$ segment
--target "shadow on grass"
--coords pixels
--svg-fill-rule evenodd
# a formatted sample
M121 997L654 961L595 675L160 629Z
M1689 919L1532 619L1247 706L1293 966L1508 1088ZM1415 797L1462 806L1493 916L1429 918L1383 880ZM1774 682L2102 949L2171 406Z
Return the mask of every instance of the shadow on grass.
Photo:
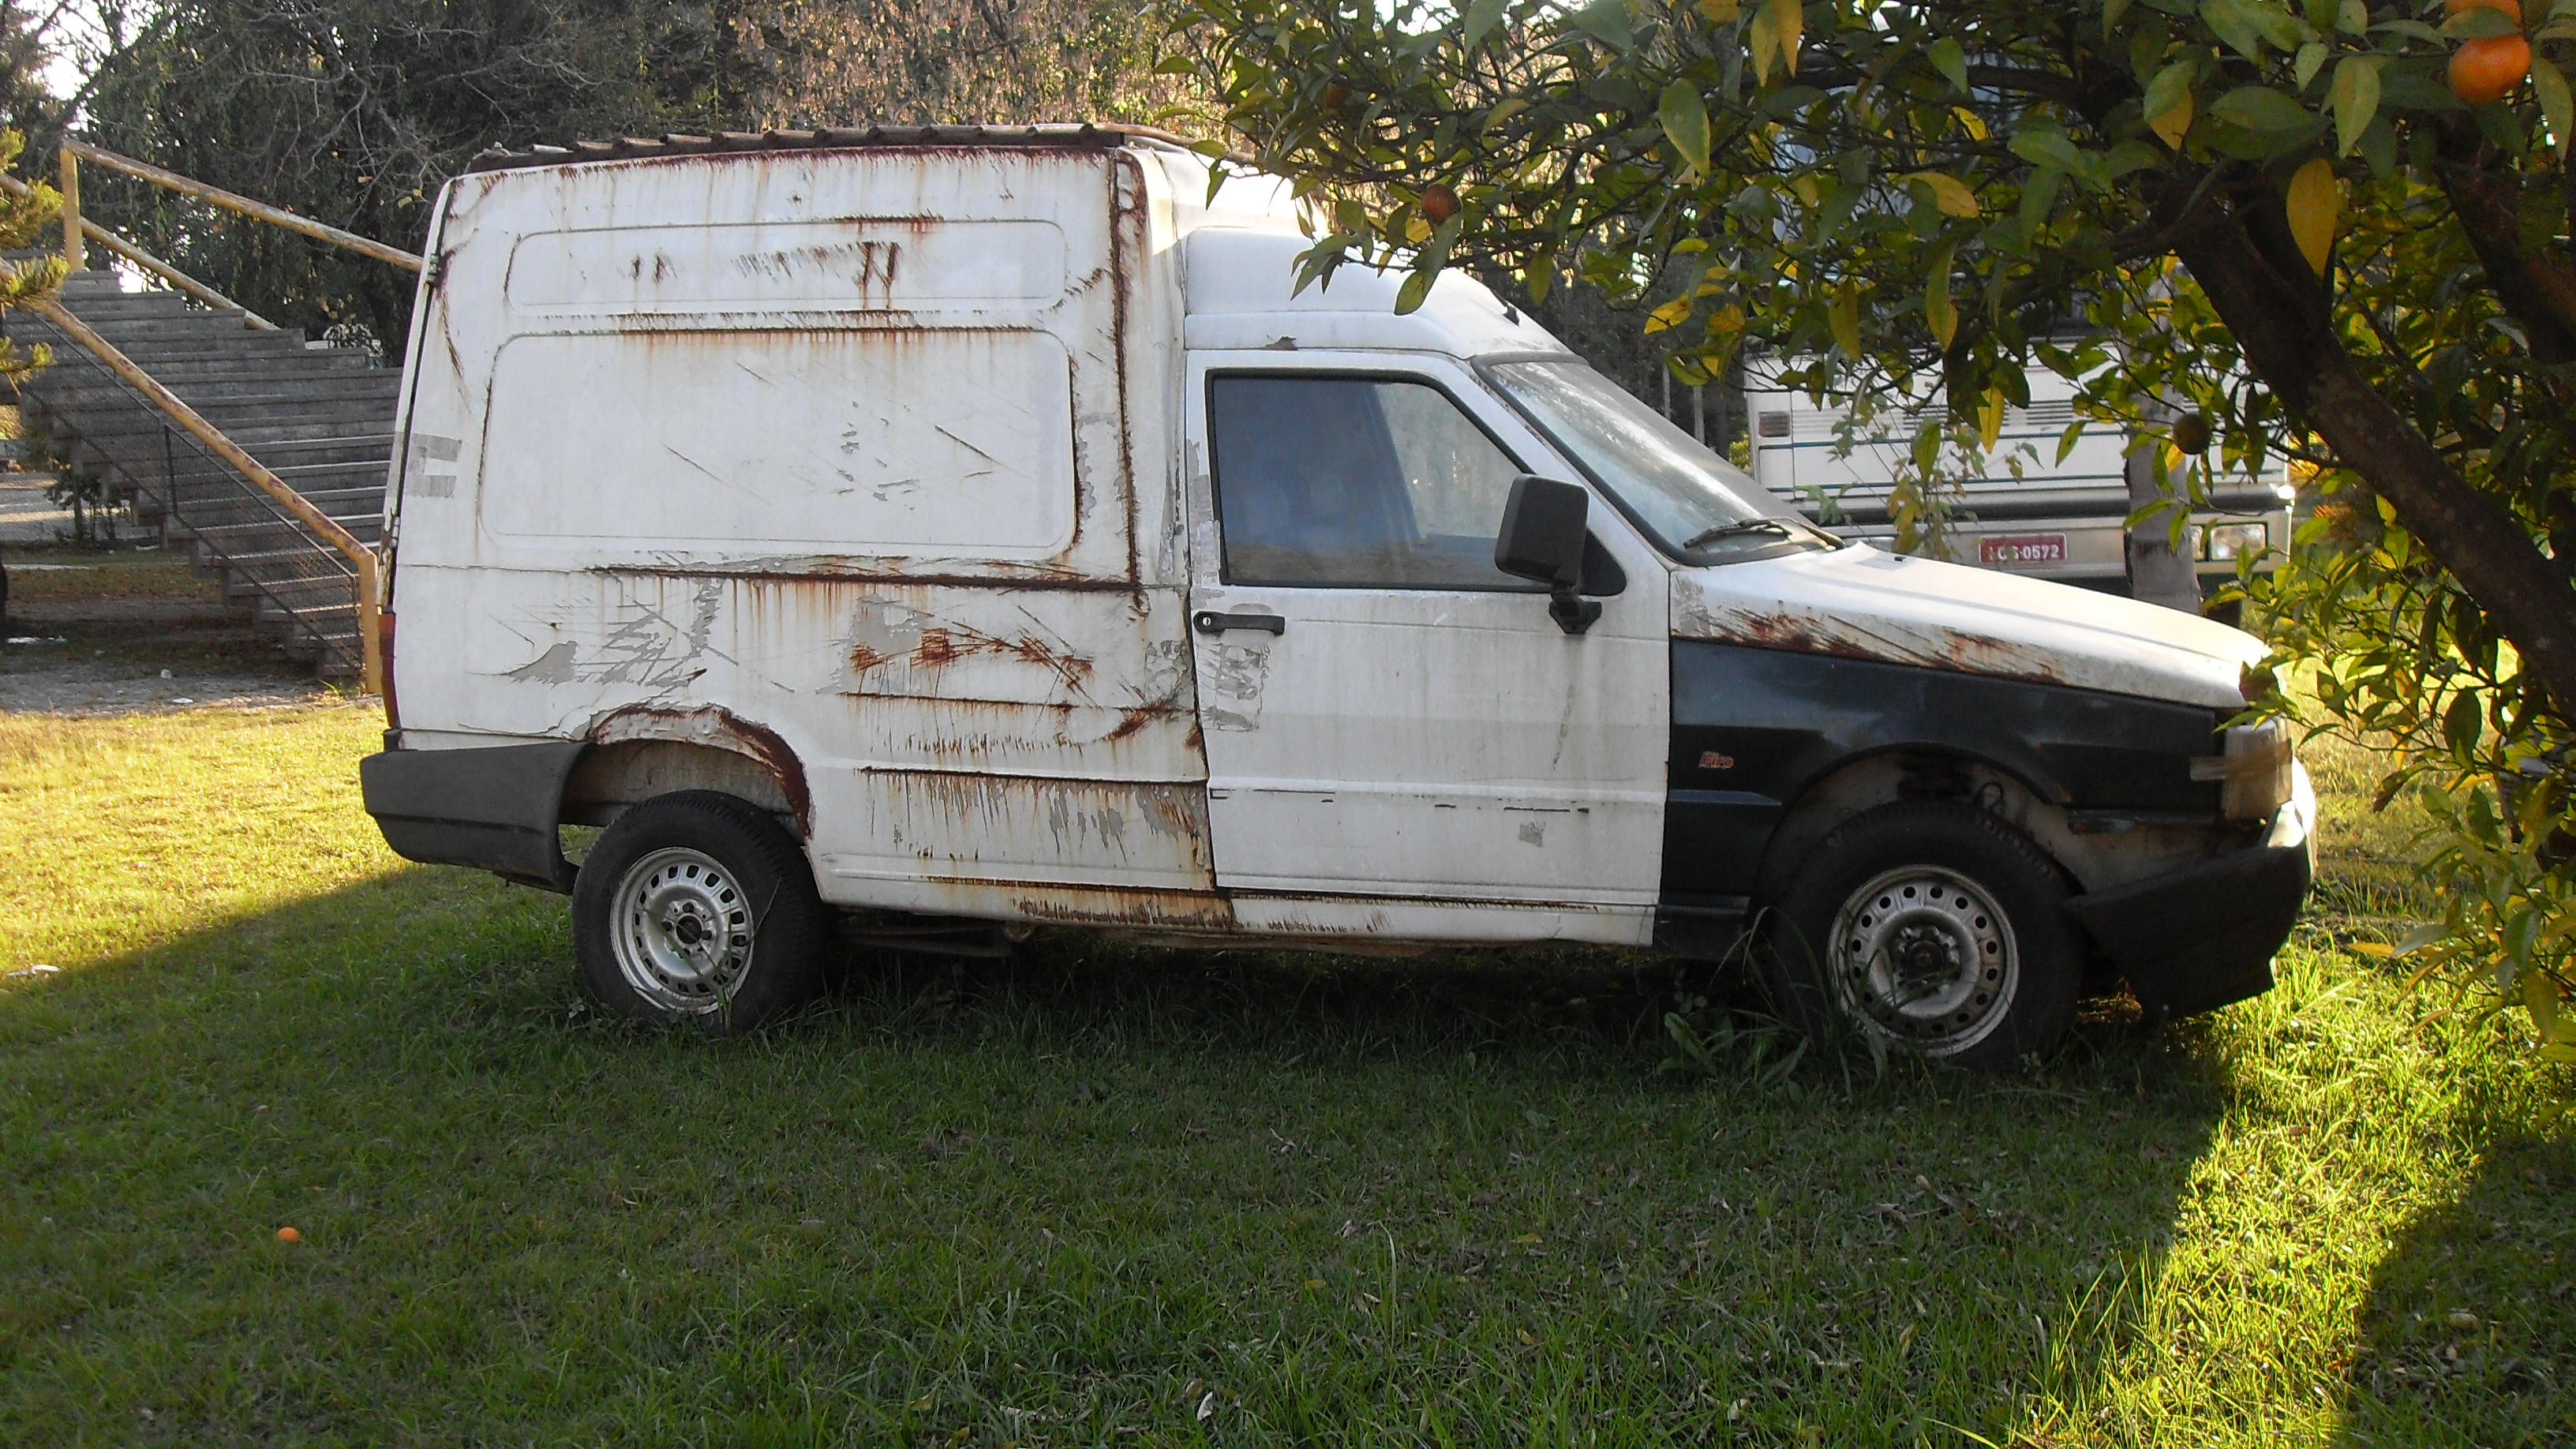
M2441 1445L2534 1446L2576 1444L2576 1219L2568 1205L2576 1190L2576 1141L2516 1135L2495 1142L2482 1154L2465 1191L2451 1203L2410 1223L2373 1275L2353 1359L2345 1443L2370 1449Z
M2007 1078L1904 1071L1877 1083L1814 1067L1775 1080L1663 1074L1670 969L1612 956L1391 961L1127 950L1049 934L1008 962L885 961L808 1014L755 1038L713 1044L601 1023L573 993L561 902L452 872L408 871L0 995L0 1134L11 1159L0 1233L0 1442L1310 1443L1952 1443L2010 1439L2033 1398L2083 1398L2117 1355L2227 1091L2203 1055L2113 1021L2089 1024L2059 1061Z

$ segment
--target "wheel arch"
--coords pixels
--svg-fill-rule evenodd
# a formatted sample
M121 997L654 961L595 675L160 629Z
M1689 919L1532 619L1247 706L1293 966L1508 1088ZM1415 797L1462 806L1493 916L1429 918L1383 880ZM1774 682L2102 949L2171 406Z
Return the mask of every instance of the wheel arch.
M683 791L709 790L737 797L789 824L801 841L812 839L812 806L803 765L793 749L775 732L714 706L691 709L632 707L604 716L585 732L589 743L565 783L559 808L562 824L605 825L646 800Z
M1840 824L1876 806L1912 799L1948 799L1979 805L2030 836L2073 882L2083 877L2049 841L2067 836L2066 791L2043 773L2017 769L1984 753L1945 741L1888 741L1846 755L1802 782L1788 801L1765 847L1754 881L1754 900L1776 900L1815 845Z

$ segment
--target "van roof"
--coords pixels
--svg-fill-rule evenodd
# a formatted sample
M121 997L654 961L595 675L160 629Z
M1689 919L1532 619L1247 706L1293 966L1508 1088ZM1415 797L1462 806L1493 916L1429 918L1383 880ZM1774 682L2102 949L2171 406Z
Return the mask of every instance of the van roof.
M1013 126L961 125L896 125L618 138L606 141L579 141L570 146L536 145L520 152L495 146L475 156L466 169L473 172L602 161L720 153L912 147L978 147L1004 149L1112 149L1135 144L1195 151L1201 143L1159 128L1121 123L1051 123Z

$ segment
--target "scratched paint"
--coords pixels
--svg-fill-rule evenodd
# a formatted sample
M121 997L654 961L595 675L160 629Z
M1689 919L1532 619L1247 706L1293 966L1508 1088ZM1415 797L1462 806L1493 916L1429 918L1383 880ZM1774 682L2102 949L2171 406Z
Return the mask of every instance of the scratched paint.
M2169 609L1985 570L1920 559L1901 559L1859 545L1841 550L1674 574L1671 625L1674 636L2027 680L2233 709L2241 707L2240 675L2265 654L2260 642L2234 629Z
M1214 891L1170 452L1178 431L1166 389L1130 378L1165 355L1132 348L1130 328L1177 336L1178 285L1160 262L1134 155L1096 148L798 152L487 172L460 181L443 203L438 286L422 305L406 466L453 474L452 501L407 516L397 568L400 606L417 612L397 657L408 727L426 738L598 738L603 727L795 764L826 896L847 904L891 903L876 883L902 876L955 888Z

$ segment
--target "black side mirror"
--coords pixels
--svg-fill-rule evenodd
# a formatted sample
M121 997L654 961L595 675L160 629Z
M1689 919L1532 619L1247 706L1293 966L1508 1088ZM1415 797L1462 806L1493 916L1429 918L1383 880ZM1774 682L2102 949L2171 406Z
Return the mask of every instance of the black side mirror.
M1579 485L1524 474L1514 480L1495 546L1494 565L1506 574L1547 584L1551 591L1550 615L1567 634L1582 634L1602 615L1602 604L1579 596L1587 536L1589 494Z

